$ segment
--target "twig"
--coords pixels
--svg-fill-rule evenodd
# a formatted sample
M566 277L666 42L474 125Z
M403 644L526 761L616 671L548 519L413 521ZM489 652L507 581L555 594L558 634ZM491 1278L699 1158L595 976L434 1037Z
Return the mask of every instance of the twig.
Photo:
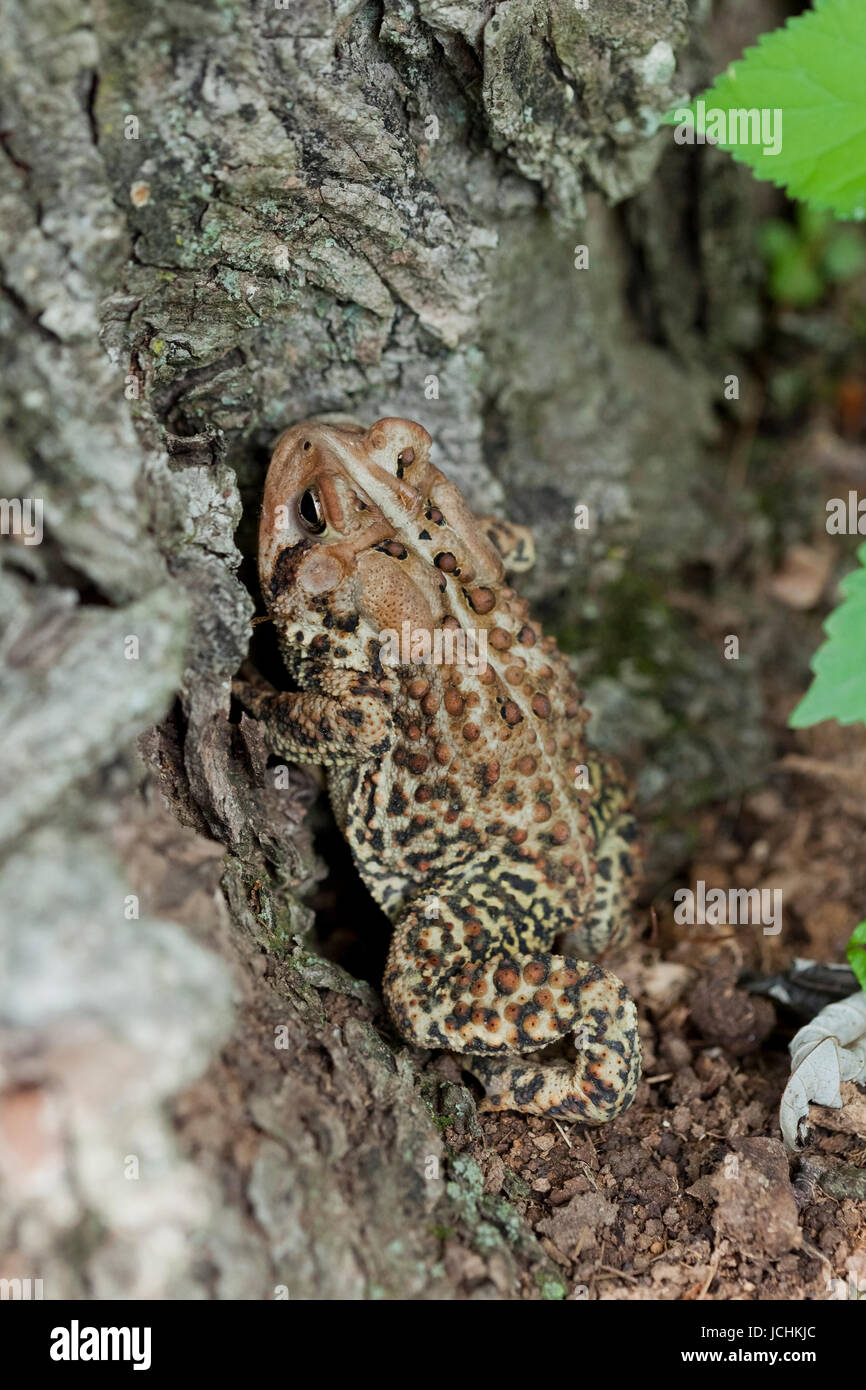
M571 1142L569 1139L567 1133L563 1130L558 1121L554 1119L555 1126L561 1134L567 1145L570 1149L572 1146Z

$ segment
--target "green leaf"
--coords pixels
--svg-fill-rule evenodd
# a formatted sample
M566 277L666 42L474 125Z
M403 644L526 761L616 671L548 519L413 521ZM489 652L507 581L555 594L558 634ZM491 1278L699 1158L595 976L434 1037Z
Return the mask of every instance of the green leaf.
M802 728L834 717L841 723L866 722L866 567L866 542L856 551L861 567L850 574L842 583L843 601L823 626L828 638L818 650L810 664L815 678L808 692L790 716L789 723L791 728Z
M866 991L866 921L862 921L855 929L846 947L846 952L849 963L861 987Z
M778 219L769 219L760 226L758 236L760 251L769 260L773 260L796 250L800 244L796 231L789 223Z
M812 264L807 249L795 245L791 250L776 257L771 267L770 280L770 290L773 298L779 303L804 308L808 308L820 301L825 291L825 284L821 276Z
M809 243L819 243L833 230L834 222L832 214L825 209L820 210L805 203L799 203L796 209L796 218L800 236Z
M852 279L862 271L866 265L866 251L859 228L843 228L830 240L823 255L821 264L824 274L833 281L844 281Z
M696 133L714 134L713 111L725 112L723 136L716 143L752 168L758 178L771 181L817 209L831 209L839 219L866 219L866 9L865 0L815 0L814 9L789 20L784 27L764 36L725 72L702 98L665 116L665 123L683 125L686 111L690 112ZM726 114L732 111L765 113L766 129L757 140L745 120L731 121ZM774 155L773 112L780 112L780 147Z

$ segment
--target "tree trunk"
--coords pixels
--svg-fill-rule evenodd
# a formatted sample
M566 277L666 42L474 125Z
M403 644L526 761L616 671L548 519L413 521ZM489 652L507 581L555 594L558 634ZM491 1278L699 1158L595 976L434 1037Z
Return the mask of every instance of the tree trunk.
M600 738L638 764L644 815L665 814L656 862L671 863L696 800L735 789L764 757L760 697L747 655L735 668L675 605L683 575L709 564L736 593L736 537L760 518L749 494L720 510L723 388L757 333L743 203L752 185L721 153L678 149L658 118L714 70L706 5L676 0L591 0L355 0L141 5L115 0L1 7L6 45L0 200L2 496L41 502L45 535L3 540L2 910L1 1276L43 1278L46 1297L378 1298L564 1297L564 1280L505 1196L485 1194L476 1165L444 1150L442 1115L466 1131L477 1126L472 1095L455 1081L425 1075L387 1029L376 989L314 953L305 898L323 873L305 820L317 783L301 769L277 787L257 725L229 722L229 680L250 649L258 501L271 441L290 422L319 413L418 418L435 437L440 462L478 508L532 523L541 555L527 589L566 648L578 654ZM256 658L273 661L272 639L261 629ZM589 507L590 529L574 529L577 504Z

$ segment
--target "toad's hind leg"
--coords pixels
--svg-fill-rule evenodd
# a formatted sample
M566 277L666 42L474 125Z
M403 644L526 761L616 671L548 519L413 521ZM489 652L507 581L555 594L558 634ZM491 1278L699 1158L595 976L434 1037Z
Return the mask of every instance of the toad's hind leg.
M436 916L430 919L419 905L406 908L396 925L385 975L385 996L400 1034L421 1047L442 1048L472 1057L466 1065L487 1090L486 1109L511 1110L597 1124L611 1120L631 1103L641 1074L636 1009L621 981L600 966L543 951L520 952L494 945L469 905L441 894L435 896ZM535 1051L571 1033L578 1051L576 1061L530 1061L514 1055Z
M627 1063L618 1069L612 1082L607 1081L598 1061L579 1058L574 1063L558 1058L535 1062L515 1058L508 1061L475 1058L463 1064L484 1086L486 1094L479 1107L481 1111L519 1110L523 1113L588 1124L604 1124L615 1118L632 1104L640 1078L641 1068L635 1021L634 1045ZM597 1058L606 1057L607 1040L603 1038L601 1047L596 1049Z

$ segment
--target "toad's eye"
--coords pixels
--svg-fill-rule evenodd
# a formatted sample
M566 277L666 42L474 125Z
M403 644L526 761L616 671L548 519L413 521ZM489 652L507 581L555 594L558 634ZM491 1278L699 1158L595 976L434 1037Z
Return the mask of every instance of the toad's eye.
M299 499L297 506L297 515L302 528L309 534L319 535L325 531L327 523L323 508L317 492L312 489L306 489Z
M403 450L397 455L397 475L399 479L403 477L405 467L409 466L415 460L415 453L414 449L410 447Z

